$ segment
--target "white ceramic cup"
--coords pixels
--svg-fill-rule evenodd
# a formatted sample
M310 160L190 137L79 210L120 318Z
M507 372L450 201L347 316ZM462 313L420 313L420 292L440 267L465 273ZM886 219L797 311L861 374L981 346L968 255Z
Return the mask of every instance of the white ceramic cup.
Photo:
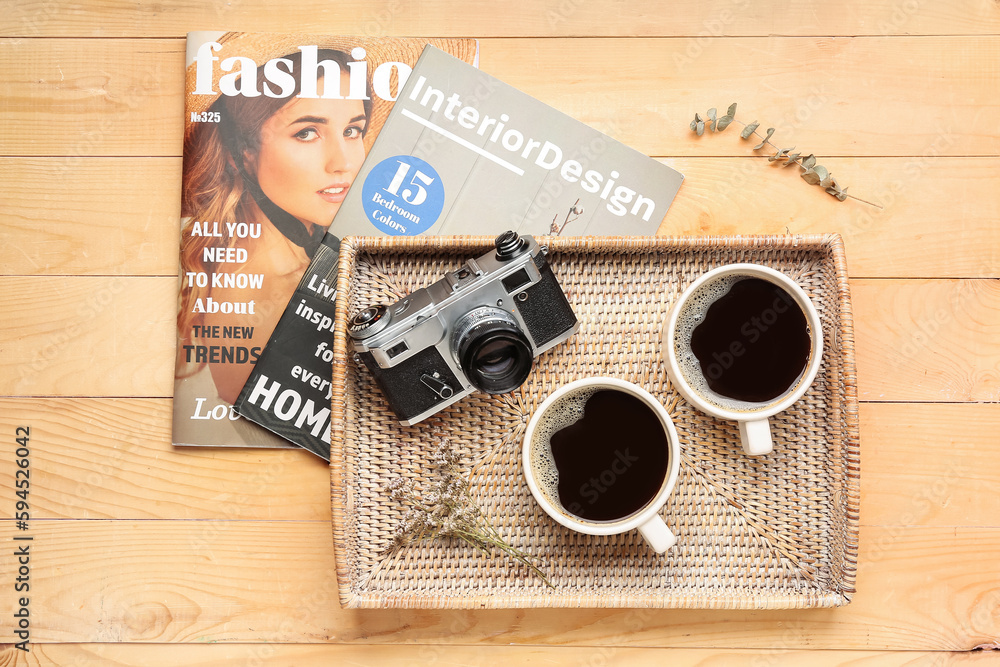
M789 277L777 270L757 264L742 263L722 266L706 273L693 282L681 295L673 307L663 330L663 351L668 374L674 386L687 401L703 412L725 420L737 421L743 450L748 455L766 455L772 451L773 446L768 418L788 408L804 394L816 377L821 362L823 345L821 322L816 308L806 293ZM678 332L694 328L677 326L681 317L691 317L695 310L704 311L704 304L699 304L697 309L688 307L694 295L703 295L715 283L722 280L732 280L734 275L763 279L779 286L792 297L805 316L811 339L811 347L805 367L799 376L783 394L769 401L757 403L730 399L718 396L709 389L703 375L691 379L692 365L682 365L679 360L680 353L690 354L690 336Z
M547 514L563 526L582 533L593 535L610 535L622 533L637 528L656 553L663 553L673 545L677 540L658 513L675 485L679 470L680 452L677 432L667 411L657 399L643 388L630 382L608 377L593 377L574 381L559 388L548 397L535 412L528 424L522 447L522 463L524 475L532 495ZM566 397L596 389L606 389L623 392L638 398L656 414L663 427L669 449L666 474L656 495L640 509L625 517L611 521L586 520L573 514L561 505L555 484L544 481L533 463L538 452L532 452L537 448L550 448L549 438L535 437L541 418Z

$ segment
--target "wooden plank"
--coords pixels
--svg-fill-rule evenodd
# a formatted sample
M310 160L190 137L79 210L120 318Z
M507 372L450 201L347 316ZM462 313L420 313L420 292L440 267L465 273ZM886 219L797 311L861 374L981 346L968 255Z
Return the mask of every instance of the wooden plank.
M0 163L0 181L6 185L0 192L0 224L2 228L2 271L9 275L56 275L79 274L116 275L176 275L180 222L180 158L1 158Z
M500 14L491 3L393 0L297 1L276 11L263 2L1 1L0 48L6 83L0 106L0 274L46 277L86 274L83 282L0 280L1 339L0 392L23 396L0 400L0 429L28 414L44 437L35 465L38 516L32 528L32 654L0 645L0 664L415 664L662 664L665 656L681 663L799 665L994 664L1000 641L1000 537L992 478L998 403L998 388L999 155L1000 3L977 0L873 0L867 3L751 3L741 0L647 4L550 0L506 6ZM786 612L735 612L555 610L480 612L344 612L337 607L325 496L325 467L310 458L287 460L288 452L171 451L167 443L174 280L179 176L182 34L193 27L325 31L332 26L344 32L481 36L484 69L648 152L682 165L688 179L661 234L738 231L839 231L845 236L857 312L860 388L867 401L962 401L956 404L864 403L861 411L863 458L861 567L858 595L845 609ZM813 152L860 196L889 203L884 210L834 202L791 172L766 174L733 132L696 139L686 129L692 112L728 104L719 91L740 102L740 117L777 126L776 141ZM149 399L43 398L46 394L162 397ZM0 574L15 571L9 548L0 553ZM12 545L12 520L0 520L0 540ZM11 619L10 596L0 595L0 617ZM0 463L0 488L10 488L9 464ZM0 623L0 641L9 641L9 623ZM281 508L277 496L306 504Z
M176 279L169 277L28 277L0 277L0 344L6 352L0 359L0 396L125 396L166 397L172 395ZM895 401L1000 401L1000 281L993 279L961 280L854 280L852 284L860 394L864 400Z
M0 400L0 433L13 433L17 426L28 425L32 428L33 514L36 518L115 519L330 520L329 471L325 462L301 450L276 450L173 448L170 443L170 400L164 399L21 398ZM875 404L861 405L862 477L861 520L865 525L939 527L956 525L1000 528L1000 497L994 492L993 463L996 454L993 434L1000 431L1000 404ZM0 438L0 488L14 488L14 440ZM915 452L939 446L942 457L916 458Z
M174 358L177 279L173 278L114 277L0 277L0 310L5 316L0 322L0 336L5 354L0 362L0 395L172 396Z
M15 667L43 664L60 665L82 665L99 664L105 667L246 667L250 665L279 664L301 667L327 667L331 665L378 665L382 667L411 667L415 664L474 665L478 667L503 667L544 664L598 665L606 667L659 667L665 663L661 649L613 647L584 648L551 646L326 645L236 644L114 644L31 644L31 655L21 655L14 648L0 649L0 664ZM758 649L693 649L671 649L669 662L680 665L766 665L773 667L900 667L977 666L995 664L996 657L988 652L865 651Z
M83 156L118 155L181 155L183 127L183 40L82 40L0 39L0 62L17 64L6 69L5 93L0 99L0 155L54 155L64 157L71 165Z
M775 141L824 156L997 155L1000 151L1000 129L986 121L1000 112L1000 36L912 38L712 38L693 56L686 55L684 39L496 39L482 42L482 69L651 156L745 155L734 129L726 136L695 137L687 127L695 112L740 102L739 118L777 127ZM24 64L10 69L4 97L0 101L0 155L179 155L181 147L183 40L0 39L0 61ZM888 122L905 111L906 122Z
M971 131L958 108L973 104L978 117L985 118L1000 102L995 83L1000 79L1000 38L963 38L960 46L949 37L905 38L890 39L726 38L707 40L703 50L688 58L676 40L576 40L562 53L573 53L567 61L552 47L566 48L561 40L512 40L484 46L483 69L649 155L666 156L744 154L734 124L731 134L698 138L687 126L695 113L739 102L737 118L775 127L774 142L825 157L835 156L950 155L991 155L1000 152L1000 131L992 128ZM874 123L871 119L890 117L904 109L907 123ZM592 72L609 72L606 89L601 76L595 82ZM995 58L991 65L979 65L979 57Z
M870 403L860 405L860 426L862 454L861 521L864 525L945 527L951 525L1000 527L1000 494L996 493L995 467L997 434L1000 430L1000 404L904 404Z
M489 611L414 611L342 610L337 603L331 533L327 522L103 521L53 520L31 522L31 554L31 600L32 636L36 642L147 642L402 643L456 645L550 644L572 646L784 649L969 650L1000 637L1000 589L1000 530L975 528L870 528L863 530L858 593L853 603L841 609L753 611L544 609ZM10 545L14 522L0 520L0 537ZM8 595L0 611L7 619L12 612ZM11 571L11 555L0 555L4 571ZM0 641L10 641L9 629L0 630Z
M492 3L480 0L463 3L458 21L454 4L441 0L430 0L416 4L393 0L344 0L335 7L319 0L297 2L277 12L263 0L208 5L192 0L162 4L136 3L123 0L104 0L72 6L74 11L65 11L60 3L35 1L13 3L0 19L0 35L31 37L85 37L176 36L193 29L214 29L220 26L235 30L320 32L334 25L342 34L366 34L500 37L504 36L683 36L695 43L698 37L726 35L881 35L994 34L1000 31L1000 17L992 4L972 0L907 2L888 0L833 4L794 2L774 6L742 0L713 0L701 3L690 0L662 6L621 3L610 12L604 4L569 0L547 0L528 4L512 3L499 14Z
M723 234L840 233L844 240L850 277L1000 277L1000 201L1000 160L989 158L954 158L919 156L910 158L835 158L821 160L857 196L882 205L882 209L851 200L840 202L800 178L797 168L781 168L762 159L704 158L672 158L662 160L685 174L685 181L658 233L686 235ZM708 138L713 141L741 142L735 135Z
M171 402L167 399L25 399L0 399L0 433L14 433L17 426L29 425L32 469L31 507L34 518L127 519L330 520L328 463L303 450L218 449L173 447L170 440ZM0 438L0 488L14 488L16 442Z
M862 400L923 401L1000 401L1000 280L958 280L852 281L852 301L854 306L859 395Z
M844 237L851 277L999 277L1000 265L1000 198L994 196L1000 184L1000 158L917 157L911 158L834 158L825 162L857 195L883 204L881 209L850 200L842 203L801 180L796 170L779 168L761 159L687 157L662 160L686 175L686 180L659 232L668 235L817 233L838 232ZM8 185L0 194L2 272L9 275L171 275L177 272L178 218L181 162L179 158L86 158L69 163L63 158L0 158L0 181ZM750 150L733 135L710 139L736 143L735 148Z

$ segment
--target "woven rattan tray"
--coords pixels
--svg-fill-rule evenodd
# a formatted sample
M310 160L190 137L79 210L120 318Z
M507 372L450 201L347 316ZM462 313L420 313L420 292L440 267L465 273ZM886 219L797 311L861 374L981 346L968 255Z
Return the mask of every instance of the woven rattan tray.
M334 365L331 463L334 542L342 604L351 607L493 608L557 606L731 608L829 607L849 603L855 587L859 493L859 453L853 332L845 260L839 235L809 236L674 238L539 238L582 326L574 338L539 357L528 380L518 391L498 397L475 393L414 427L399 426L367 371L358 367L347 349L346 321L369 304L391 302L435 280L493 245L488 237L391 237L346 239L341 248ZM672 389L661 360L661 327L674 300L689 283L709 269L733 262L755 262L774 267L795 279L816 303L823 323L824 353L819 377L802 400L772 419L775 451L766 457L748 457L741 452L736 423L719 421L694 410ZM666 405L680 434L682 456L679 480L661 514L679 540L663 557L655 554L635 531L619 536L595 537L576 534L553 521L537 506L523 479L520 462L521 437L532 412L553 389L576 378L598 375L618 377L644 386ZM511 544L540 559L553 588L549 588L527 568L501 555L489 557L453 538L433 539L387 552L402 511L383 486L397 475L421 481L435 446L444 440L459 454L477 503L500 534Z

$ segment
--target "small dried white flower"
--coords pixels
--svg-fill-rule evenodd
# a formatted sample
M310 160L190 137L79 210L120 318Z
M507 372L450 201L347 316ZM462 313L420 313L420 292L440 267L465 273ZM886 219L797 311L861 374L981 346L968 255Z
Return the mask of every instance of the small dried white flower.
M420 497L415 491L413 484L403 477L395 477L384 485L392 499L405 505L407 509L392 536L390 550L396 550L416 540L450 536L459 538L487 554L496 549L527 566L549 586L553 586L529 556L507 543L488 522L470 494L467 480L458 469L459 455L445 442L441 442L431 455L432 462L437 471L435 484Z

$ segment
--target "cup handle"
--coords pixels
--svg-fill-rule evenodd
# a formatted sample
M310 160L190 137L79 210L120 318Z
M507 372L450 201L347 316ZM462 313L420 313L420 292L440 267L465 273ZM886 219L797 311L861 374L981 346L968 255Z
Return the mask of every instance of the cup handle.
M676 538L659 515L655 515L637 528L656 553L664 553L676 543Z
M773 448L769 424L767 419L763 419L752 421L742 421L738 422L741 441L744 452L749 455L754 456L766 455L771 452Z

